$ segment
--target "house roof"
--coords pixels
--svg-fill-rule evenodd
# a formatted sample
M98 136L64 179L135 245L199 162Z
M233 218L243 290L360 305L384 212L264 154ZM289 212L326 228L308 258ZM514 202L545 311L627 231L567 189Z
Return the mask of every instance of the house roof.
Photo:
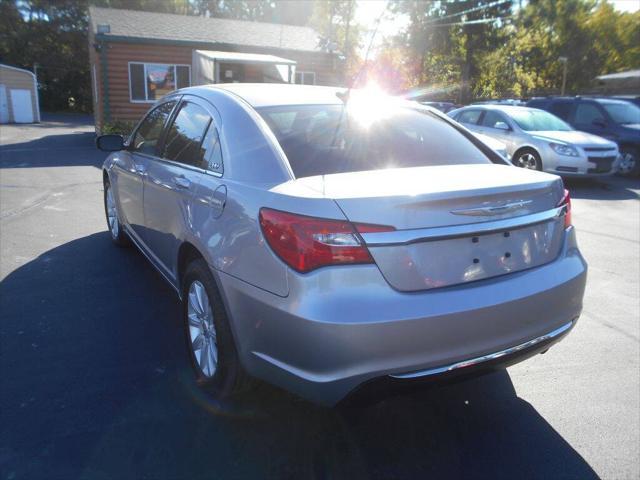
M133 40L155 40L209 44L228 44L288 50L313 51L320 51L318 34L311 28L307 27L206 17L181 15L131 10L90 7L90 27L94 33L108 39L110 37L129 38ZM98 25L109 25L108 33L98 32Z
M640 68L635 70L631 70L615 73L597 76L596 78L599 80L616 80L631 79L635 79L640 78Z

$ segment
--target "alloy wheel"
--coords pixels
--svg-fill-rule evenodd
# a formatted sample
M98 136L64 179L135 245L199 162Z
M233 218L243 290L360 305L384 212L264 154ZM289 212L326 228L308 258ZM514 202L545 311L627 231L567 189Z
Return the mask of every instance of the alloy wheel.
M627 175L634 171L637 161L635 157L632 153L628 152L622 152L622 159L620 163L618 171L623 175Z
M187 305L187 311L189 331L191 341L191 345L195 359L202 372L206 377L210 378L214 376L217 370L218 358L217 333L215 327L213 311L206 291L204 286L200 281L196 280L189 286Z
M519 167L529 169L536 170L538 169L537 160L533 154L529 152L525 152L518 157L515 162L515 165Z
M113 196L112 189L108 186L106 195L107 213L107 219L110 232L113 238L117 239L119 235L119 224L116 206Z

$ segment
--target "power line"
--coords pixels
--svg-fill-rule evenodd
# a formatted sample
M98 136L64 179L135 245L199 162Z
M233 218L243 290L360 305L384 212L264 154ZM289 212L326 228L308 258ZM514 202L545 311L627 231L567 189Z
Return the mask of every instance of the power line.
M435 23L448 18L451 18L470 13L483 10L504 4L509 2L512 0L500 0L484 5L478 6L452 14L440 17L431 21L425 24L428 25Z
M433 28L458 25L464 25L481 24L494 22L498 20L502 20L507 19L512 17L510 14L509 16L489 18L490 19L482 19L466 21L462 21L453 23L437 24L430 24L428 27Z

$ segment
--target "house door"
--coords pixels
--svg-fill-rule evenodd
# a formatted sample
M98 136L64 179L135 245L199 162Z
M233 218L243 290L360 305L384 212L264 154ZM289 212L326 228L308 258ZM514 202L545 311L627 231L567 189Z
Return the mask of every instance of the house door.
M33 113L32 99L30 90L22 89L11 89L11 99L14 121L17 123L33 123L34 120Z
M7 100L6 85L0 85L0 124L8 123L9 121L8 101Z

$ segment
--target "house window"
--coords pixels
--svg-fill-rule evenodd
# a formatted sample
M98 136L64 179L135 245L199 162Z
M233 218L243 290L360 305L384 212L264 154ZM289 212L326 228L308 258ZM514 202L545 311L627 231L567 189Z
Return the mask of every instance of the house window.
M315 85L316 82L315 77L315 72L297 71L295 74L295 84Z
M129 62L129 77L130 99L133 102L153 102L172 91L181 88L190 86L190 67L186 65Z

